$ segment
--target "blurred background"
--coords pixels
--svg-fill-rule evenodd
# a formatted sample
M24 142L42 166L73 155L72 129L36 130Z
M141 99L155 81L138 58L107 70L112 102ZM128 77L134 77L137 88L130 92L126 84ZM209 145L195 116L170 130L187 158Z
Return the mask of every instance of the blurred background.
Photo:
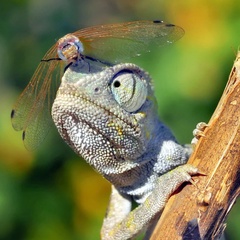
M160 19L181 26L185 31L185 36L180 40L172 45L131 60L149 72L154 80L161 118L173 131L181 143L190 143L192 136L192 131L197 123L201 121L208 122L220 97L227 80L240 43L240 0L218 1L197 0L193 1L163 0L100 0L96 1L92 0L1 0L0 5L0 78L0 209L0 239L9 240L34 240L99 239L99 233L109 198L110 184L86 164L80 157L76 156L62 140L54 128L37 151L29 152L24 148L21 138L21 133L13 130L11 125L10 114L13 105L17 97L28 83L39 62L48 49L61 37L67 33L89 26L101 24L138 20L151 20ZM227 239L240 239L239 223L240 217L240 203L234 205L229 217L226 231Z

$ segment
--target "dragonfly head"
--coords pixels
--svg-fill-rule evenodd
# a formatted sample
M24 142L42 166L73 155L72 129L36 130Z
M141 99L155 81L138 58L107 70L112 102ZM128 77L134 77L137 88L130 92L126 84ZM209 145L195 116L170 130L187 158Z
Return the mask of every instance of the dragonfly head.
M83 46L79 39L75 36L71 34L68 34L58 40L58 50L57 50L59 58L60 58L68 63L74 62L81 58L83 50Z

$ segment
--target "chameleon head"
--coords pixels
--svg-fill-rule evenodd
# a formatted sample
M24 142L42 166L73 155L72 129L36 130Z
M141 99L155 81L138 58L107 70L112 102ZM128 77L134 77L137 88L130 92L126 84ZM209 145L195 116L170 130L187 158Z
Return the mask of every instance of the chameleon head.
M79 39L80 38L78 38L72 34L68 34L63 37L59 39L57 44L58 44L57 50L59 58L60 58L68 63L77 61L80 58L83 51L83 46Z
M155 107L155 100L153 96L149 75L134 64L119 64L91 73L82 73L82 66L77 67L71 66L65 73L52 108L52 116L55 124L60 134L65 141L92 166L98 171L104 175L128 171L141 163L141 157L145 151L150 140L150 136L154 136L154 127L158 118L150 111L156 111Z

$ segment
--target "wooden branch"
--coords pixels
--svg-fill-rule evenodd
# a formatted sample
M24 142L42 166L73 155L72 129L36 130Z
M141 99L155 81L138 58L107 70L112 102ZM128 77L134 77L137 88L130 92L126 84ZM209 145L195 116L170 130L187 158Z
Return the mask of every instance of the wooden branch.
M207 127L204 132L205 137L201 137L188 163L196 166L203 175L192 177L197 185L188 184L180 191L172 196L166 206L150 239L152 240L161 239L190 239L216 239L221 236L226 226L224 223L228 214L240 192L240 51L238 54L229 77L228 82L218 105Z

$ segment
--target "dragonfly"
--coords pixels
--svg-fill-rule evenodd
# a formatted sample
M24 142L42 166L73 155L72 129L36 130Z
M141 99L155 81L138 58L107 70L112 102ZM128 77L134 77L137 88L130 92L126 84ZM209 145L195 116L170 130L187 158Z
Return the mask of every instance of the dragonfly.
M51 114L51 108L63 75L65 70L74 63L80 63L85 61L98 62L106 65L112 65L123 62L132 57L138 56L146 52L149 52L152 46L157 47L170 44L178 40L184 35L184 31L181 27L158 20L154 21L141 21L137 21L102 25L85 28L72 33L68 34L61 38L49 49L40 62L30 81L24 90L18 98L12 110L11 114L12 126L17 131L22 131L22 139L27 150L35 150L45 138L52 123Z

